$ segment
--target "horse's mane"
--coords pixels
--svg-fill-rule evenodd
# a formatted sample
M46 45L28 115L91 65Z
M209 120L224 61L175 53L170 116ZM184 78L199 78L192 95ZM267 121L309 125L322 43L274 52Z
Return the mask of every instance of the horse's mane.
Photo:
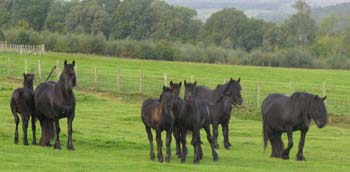
M308 113L313 111L316 109L309 109L313 107L314 106L311 106L313 102L315 95L309 93L303 92L295 92L290 96L291 102L295 105L294 108L298 109L305 113Z

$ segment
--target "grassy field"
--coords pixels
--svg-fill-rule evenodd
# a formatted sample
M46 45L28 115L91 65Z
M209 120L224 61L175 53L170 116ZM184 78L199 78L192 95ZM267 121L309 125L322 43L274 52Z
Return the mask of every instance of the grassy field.
M76 118L73 125L74 129L73 137L76 151L70 152L65 148L66 138L66 120L61 121L61 138L62 150L53 150L53 148L43 148L35 145L25 146L21 144L15 145L13 141L14 121L9 109L9 98L14 88L20 86L20 82L0 77L0 171L137 171L141 172L154 171L236 171L325 171L350 171L349 153L350 149L350 129L328 126L323 129L318 129L313 125L308 134L304 154L308 161L304 162L295 162L299 132L294 135L295 145L291 152L291 160L282 160L269 158L270 147L265 153L262 149L261 121L243 120L236 118L237 112L233 112L230 127L230 134L233 150L222 150L222 137L220 136L219 162L214 163L211 159L208 143L204 141L204 158L199 165L192 165L193 155L192 147L190 146L189 156L186 163L182 164L174 155L174 144L172 144L172 163L166 163L150 162L149 157L149 145L143 125L140 119L140 102L131 103L122 99L113 93L76 92L77 100L77 109ZM20 129L20 143L22 143L22 133ZM31 141L31 130L29 130L29 140ZM40 137L40 128L38 133Z
M291 91L306 91L323 96L324 90L328 97L327 102L329 112L334 115L350 115L350 77L350 71L342 70L295 69L291 68L277 68L227 65L217 64L209 64L174 62L164 62L114 58L89 55L49 53L44 56L23 55L7 53L0 53L0 76L6 76L9 74L13 77L21 77L25 69L25 59L27 59L27 70L38 73L38 60L41 60L43 78L45 78L55 64L57 59L62 65L64 59L75 60L78 66L78 83L81 88L90 89L92 88L103 91L117 91L117 65L120 70L119 74L120 78L120 93L127 94L138 94L141 86L143 95L150 96L159 96L159 90L164 82L163 74L166 73L168 80L179 81L192 79L197 81L201 84L214 88L218 83L223 83L225 78L228 79L232 77L236 79L240 76L243 89L244 105L251 110L256 110L258 106L258 84L260 80L260 103L268 93L276 92L290 94ZM142 71L142 83L140 85L140 72ZM97 70L97 78L95 81L95 66ZM55 72L51 79L56 79ZM10 59L10 64L7 60Z

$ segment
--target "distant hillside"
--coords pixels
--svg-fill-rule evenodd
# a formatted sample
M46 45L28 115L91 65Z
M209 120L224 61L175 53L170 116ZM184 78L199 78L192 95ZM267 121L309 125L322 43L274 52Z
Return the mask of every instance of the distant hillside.
M246 15L257 18L272 21L279 23L289 16L295 12L291 6L296 0L214 0L165 0L174 5L185 6L197 10L199 16L203 21L207 19L212 14L224 8L229 8L233 7L244 11ZM336 12L342 15L347 15L349 8L350 0L305 0L313 9L313 16L317 21L326 16L332 12ZM340 5L336 5L340 3Z
M313 18L318 22L324 18L330 15L334 15L344 19L345 18L350 18L350 3L344 3L340 4L329 6L322 8L317 8L313 9L312 14Z

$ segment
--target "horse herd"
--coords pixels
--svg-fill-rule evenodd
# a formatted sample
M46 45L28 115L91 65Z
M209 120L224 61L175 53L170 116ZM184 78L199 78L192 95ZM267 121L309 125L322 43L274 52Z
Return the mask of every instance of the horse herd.
M162 150L163 143L161 135L162 131L166 131L166 153L165 160L170 163L172 134L176 142L176 155L185 163L188 152L186 144L186 135L190 132L192 136L191 142L194 152L194 163L198 164L203 157L202 144L200 129L204 128L211 149L213 160L218 161L218 126L222 125L223 143L224 148L228 149L232 147L229 140L229 123L233 106L242 105L242 101L240 79L236 80L232 79L224 84L218 84L216 88L212 90L205 86L198 86L197 82L191 83L184 81L185 92L183 100L180 96L182 82L176 83L170 82L170 87L164 86L160 98L148 99L143 102L141 110L141 118L148 136L150 147L150 159L155 160L152 129L156 131L157 157L159 162L164 162ZM40 120L41 131L40 146L51 146L50 140L55 139L54 149L61 149L59 137L60 132L59 119L68 117L68 136L67 149L74 150L72 139L72 125L75 114L75 100L73 89L76 85L75 62L68 64L65 60L64 68L57 82L49 81L39 84L35 90L33 88L34 74L24 74L23 88L16 89L12 95L10 105L16 124L14 142L18 144L18 129L19 119L18 114L22 114L23 144L28 145L27 133L28 123L31 117L33 137L33 144L37 144L36 135L36 119ZM305 160L303 152L305 137L312 119L320 129L328 123L328 117L326 107L324 102L326 98L304 92L297 92L289 96L274 93L269 95L262 103L263 139L265 150L269 140L272 148L271 157L289 159L289 152L293 145L293 131L300 130L301 136L296 160ZM281 136L286 131L288 138L288 145L285 149ZM212 124L212 133L209 129Z

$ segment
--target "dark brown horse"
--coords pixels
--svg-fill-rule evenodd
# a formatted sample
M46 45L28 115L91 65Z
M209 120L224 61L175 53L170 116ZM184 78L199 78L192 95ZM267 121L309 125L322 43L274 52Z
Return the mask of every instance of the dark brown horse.
M267 97L264 101L262 105L263 130L264 146L265 150L267 145L267 141L270 140L271 145L272 149L271 157L289 159L289 154L290 150L293 146L293 131L300 130L301 134L299 145L299 150L297 154L297 160L305 160L303 153L303 149L306 135L308 131L311 120L314 120L317 126L320 128L324 127L328 123L328 118L327 111L325 106L324 101L327 97L321 98L318 96L303 92L296 92L291 97L280 94L272 94ZM288 146L285 150L281 136L282 132L287 132L288 138Z
M218 139L218 129L219 123L222 127L224 139L224 147L228 150L232 146L229 141L229 123L231 115L232 105L241 105L243 101L241 94L241 90L240 79L234 81L231 77L230 81L225 84L221 85L220 84L213 90L210 89L204 86L198 86L197 91L198 97L199 97L214 105L208 107L209 109L211 118L211 122L213 125L213 139L215 148L218 148L217 137ZM217 101L222 98L224 94L231 94L230 98L226 97L225 101Z
M34 74L23 74L24 78L23 84L23 88L19 88L14 91L12 95L10 105L12 113L14 117L16 126L15 128L15 132L14 143L18 144L18 130L19 118L17 114L18 113L20 114L22 119L23 139L23 143L24 145L28 145L27 133L28 123L28 122L31 116L32 127L33 137L33 144L36 144L36 134L35 132L36 128L35 121L36 123L36 118L34 114L34 107L33 92L33 88Z
M147 132L150 145L150 159L154 161L155 155L153 148L153 137L151 129L155 129L156 133L156 137L158 152L158 158L159 162L163 162L163 157L162 148L163 142L161 136L161 131L166 131L166 161L170 163L171 153L171 147L170 149L174 121L173 106L174 102L173 89L163 86L163 91L159 99L148 99L143 102L141 110L141 118L145 126L146 132Z
M173 108L174 120L173 134L176 142L176 154L180 159L181 155L182 149L184 149L184 152L187 153L186 140L182 141L182 134L184 134L180 131L181 122L180 120L180 116L182 112L184 106L184 102L183 101L180 97L180 91L182 83L180 81L178 84L171 81L170 83L170 87L174 90L173 91L175 98L175 100ZM185 137L186 135L186 133L184 133ZM181 145L182 143L182 147L181 149Z
M54 135L55 130L55 140L54 149L61 149L60 145L59 134L60 132L59 119L64 118L68 118L67 122L68 126L68 139L67 148L70 150L74 150L72 139L72 126L73 120L75 116L75 106L76 104L73 89L76 85L76 77L74 69L75 61L71 62L73 63L68 65L66 60L64 63L64 69L61 74L58 82L49 81L41 84L37 87L34 93L35 109L35 113L40 121L41 126L42 130L42 135L39 143L43 146L50 146L50 140Z
M197 97L196 82L192 84L193 83L188 83L184 81L185 86L185 90L184 105L183 111L180 116L180 129L182 133L182 141L185 142L186 138L186 130L192 131L192 140L191 142L194 148L194 163L197 164L199 163L200 159L202 159L201 139L200 134L200 129L203 128L205 129L207 135L207 139L211 147L213 159L214 161L218 161L218 155L214 147L214 145L210 131L210 118L208 104L207 106L206 102ZM181 155L181 162L185 162L186 158L186 153L183 148Z

